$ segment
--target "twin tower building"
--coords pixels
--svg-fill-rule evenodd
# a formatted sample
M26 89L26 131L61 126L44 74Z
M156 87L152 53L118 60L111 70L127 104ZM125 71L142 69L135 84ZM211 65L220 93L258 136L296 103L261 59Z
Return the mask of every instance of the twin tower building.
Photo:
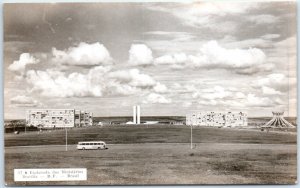
M140 124L141 123L140 118L141 113L140 112L140 107L138 104L137 106L133 106L133 124Z

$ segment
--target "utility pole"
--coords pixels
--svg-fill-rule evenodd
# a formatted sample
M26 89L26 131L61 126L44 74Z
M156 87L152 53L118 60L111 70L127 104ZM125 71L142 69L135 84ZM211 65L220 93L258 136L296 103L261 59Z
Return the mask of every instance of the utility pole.
M27 120L25 123L25 135L26 133L26 132Z
M192 142L192 124L191 127L191 149L193 149Z
M65 134L66 144L65 148L66 146L65 150L66 148L66 151L68 151L67 146L67 128L65 126Z
M66 142L65 146L65 150L68 151L67 145L68 147L67 142L67 135L68 137L67 133L68 135L67 131L66 122L67 120L66 119L62 122L64 123L65 131L65 138Z

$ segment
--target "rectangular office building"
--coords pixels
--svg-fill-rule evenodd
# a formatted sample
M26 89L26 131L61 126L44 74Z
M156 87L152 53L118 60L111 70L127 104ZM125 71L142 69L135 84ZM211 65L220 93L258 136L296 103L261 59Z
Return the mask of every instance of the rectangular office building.
M26 118L26 122L27 126L35 126L35 127L48 129L51 128L64 128L79 127L92 126L93 124L93 114L88 112L72 109L29 109L31 110L27 110Z
M247 126L247 114L246 114L242 112L235 113L237 112L198 112L200 113L196 113L188 114L186 117L186 123L187 125L200 126L209 126L228 127L243 126Z

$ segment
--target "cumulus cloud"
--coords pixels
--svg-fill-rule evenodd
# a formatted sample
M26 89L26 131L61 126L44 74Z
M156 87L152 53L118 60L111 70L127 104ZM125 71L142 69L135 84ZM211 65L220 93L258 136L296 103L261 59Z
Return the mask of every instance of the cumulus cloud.
M199 100L198 103L202 105L210 106L214 106L218 104L218 102L216 100L212 99L208 100Z
M154 91L158 93L164 93L168 92L168 90L166 86L160 83L157 83L153 88Z
M282 95L282 93L281 92L269 87L265 86L262 87L262 92L267 95Z
M160 94L154 93L150 93L143 102L144 103L159 103L164 104L171 103L172 101L172 100L167 98L164 96Z
M196 55L186 55L185 53L181 53L169 55L165 55L157 58L153 61L157 65L171 65L172 67L179 68L219 68L232 70L240 74L249 74L257 72L263 70L269 70L273 68L273 64L266 64L265 61L266 57L263 51L259 49L255 48L243 49L227 49L222 47L215 41L209 41L200 48L200 52Z
M191 107L193 103L188 101L184 101L186 102L183 102L182 106L186 108Z
M296 78L289 78L283 74L279 73L272 73L274 74L270 74L265 77L260 78L252 82L252 87L257 88L261 88L264 94L281 94L296 86Z
M27 81L32 87L32 92L40 92L41 95L49 97L99 97L104 96L125 95L129 95L136 94L143 91L154 91L154 87L162 84L156 81L150 76L146 74L142 74L138 69L122 70L116 71L112 71L111 67L107 66L97 66L89 70L86 74L74 72L69 74L59 71L54 70L38 71L31 70L27 72Z
M115 78L121 82L122 83L127 83L131 86L138 87L153 87L156 83L156 81L150 76L146 74L142 74L138 69L131 69L129 70L122 70L109 73L109 78Z
M265 14L261 14L263 15L258 15L248 16L247 19L252 22L258 25L267 24L272 24L276 23L280 21L280 18L273 15Z
M232 96L232 92L228 91L224 88L220 86L215 86L211 88L201 89L196 89L196 88L192 91L194 91L192 94L192 98L197 99L195 98L199 98L207 100L222 99Z
M26 77L28 83L32 85L32 91L40 92L40 94L44 96L55 97L70 97L74 96L78 97L89 96L102 96L102 85L92 84L95 82L101 82L101 76L97 76L97 74L93 74L94 70L92 70L86 75L78 73L72 73L68 75L62 72L53 70L39 71L29 70ZM101 75L102 71L98 68L99 75Z
M279 38L280 36L280 34L265 34L267 35L263 35L261 38L266 40L275 39Z
M159 57L155 59L155 64L160 65L160 64L163 65L172 64L170 65L177 64L181 64L181 65L185 64L188 60L188 56L184 53L177 53L179 54L166 55Z
M288 78L283 74L277 73L273 73L275 74L270 74L265 77L260 79L256 82L258 86L264 86L264 85L278 88L279 89L283 90L287 89L285 88L288 82Z
M190 83L184 84L174 83L172 84L170 90L171 88L172 92L175 92L179 94L188 94L195 93L197 96L199 90L196 86L197 84L201 84L201 83L199 80L198 83Z
M214 97L216 98L211 97L210 99L202 99L200 98L197 102L202 105L209 106L232 107L237 107L239 108L244 107L242 108L249 107L268 107L275 106L274 102L269 98L267 97L263 97L255 96L257 95L251 93L246 95L240 92L238 92L232 95L233 96L237 96L234 98L222 98Z
M129 63L132 65L147 65L152 64L153 58L151 49L147 46L143 44L132 44L130 49L129 52Z
M230 97L232 94L232 92L226 91L223 87L219 86L215 86L212 90L213 91L209 91L209 93L203 93L201 96L202 98L207 99L222 99L228 97Z
M18 106L31 107L33 107L37 106L38 102L35 100L33 98L22 95L17 95L19 96L16 96L10 99L10 103Z
M215 41L211 41L205 44L204 44L200 50L200 53L194 61L191 61L197 66L219 67L222 68L246 68L263 63L266 57L264 53L264 52L259 49L255 48L246 49L227 49L222 47Z
M35 58L35 57L28 53L22 53L19 58L19 60L13 62L8 68L9 70L19 73L23 75L25 71L26 66L30 64L36 64L40 62L39 59Z
M248 94L246 100L245 105L249 106L250 107L267 107L274 106L274 102L269 98L265 97L259 97L254 94Z
M57 50L56 48L52 48L52 54L53 56L52 61L55 62L62 64L73 65L99 65L110 64L112 60L112 59L109 52L104 45L98 42L91 44L90 44L82 42L77 45L78 46L67 48L69 49L61 50Z
M188 85L184 88L187 88L187 92L185 93L190 93L192 98L197 100L199 104L217 104L217 100L224 100L228 98L230 98L234 96L234 93L228 90L230 89L226 88L216 85L218 86L214 86L207 88L199 88L199 86L196 87L195 85Z
M196 100L198 104L208 106L218 106L223 108L224 107L236 107L240 108L253 107L266 107L275 106L275 98L271 97L257 96L256 94L250 93L245 93L236 89L237 88L227 87L227 88L220 86L215 86L213 87L208 88L196 89L192 94L192 98ZM271 93L273 91L266 91Z

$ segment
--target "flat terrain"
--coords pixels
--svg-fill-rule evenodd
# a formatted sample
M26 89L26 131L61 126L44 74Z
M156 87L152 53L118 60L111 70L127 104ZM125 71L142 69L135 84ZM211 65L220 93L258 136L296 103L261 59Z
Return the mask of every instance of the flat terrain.
M6 148L5 154L6 166L6 181L8 185L45 185L50 184L45 182L23 182L13 183L13 168L87 168L88 174L88 181L68 182L49 182L53 185L61 185L66 184L70 185L121 184L278 184L294 184L296 180L296 145L268 144L196 144L195 148L191 150L189 144L168 144L148 143L146 144L125 144L109 145L109 150L93 150L77 151L74 145L69 147L67 152L64 146L56 146L14 147Z
M190 127L186 126L151 125L147 126L145 125L139 126L128 125L124 126L108 126L98 127L78 128L68 129L68 144L76 144L80 141L102 140L110 144L121 144L144 143L190 143ZM227 128L206 127L193 127L193 141L199 143L249 143L272 144L284 143L287 144L296 143L297 138L295 132L272 131L268 132L263 132L258 129L248 130L250 129ZM65 130L53 130L49 132L50 131L22 133L17 135L11 133L5 134L5 146L48 145L61 145L65 144Z
M5 134L5 180L8 185L88 185L135 184L253 184L295 184L297 171L297 161L296 132L262 132L258 130L200 127L193 129L194 149L190 149L190 128L185 126L153 126L146 127L128 126L104 127L93 127L68 130L68 151L65 151L65 130L60 130L39 133L33 132L19 135ZM88 176L88 181L68 182L13 182L13 172L14 168L87 168ZM102 140L108 143L109 150L76 151L74 143L85 140Z

